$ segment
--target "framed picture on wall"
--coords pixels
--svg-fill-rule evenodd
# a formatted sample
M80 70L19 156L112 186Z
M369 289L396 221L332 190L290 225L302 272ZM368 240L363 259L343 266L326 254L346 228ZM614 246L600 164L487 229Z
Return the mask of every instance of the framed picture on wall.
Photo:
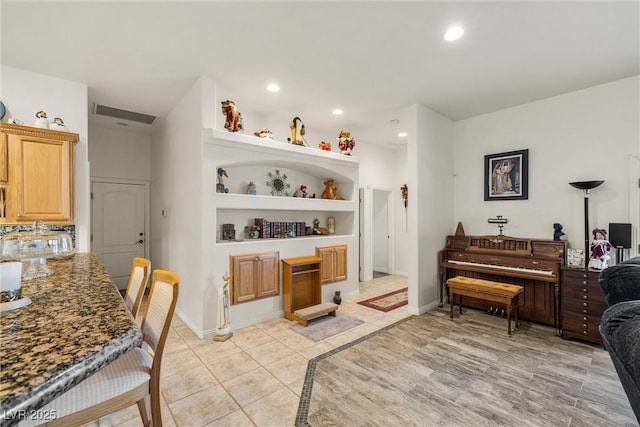
M501 200L524 200L528 199L528 149L515 151L485 155L484 180L484 201Z

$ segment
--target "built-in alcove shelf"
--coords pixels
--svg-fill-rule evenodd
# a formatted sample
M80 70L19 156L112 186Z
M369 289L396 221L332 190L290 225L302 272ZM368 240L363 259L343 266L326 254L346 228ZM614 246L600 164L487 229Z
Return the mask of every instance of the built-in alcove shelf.
M321 235L301 236L289 238L264 238L252 239L248 238L243 240L235 240L231 241L219 240L215 241L217 245L223 245L231 247L235 245L239 246L243 246L247 244L274 243L280 245L294 244L303 240L320 245L330 244L332 240L338 241L342 241L348 238L355 238L355 235L339 235Z
M357 209L359 204L355 201L345 200L331 200L315 198L282 197L275 196L215 193L215 202L217 209L257 209L280 210L307 211L318 211L349 212Z
M338 162L346 165L350 165L357 168L359 164L359 160L355 157L349 156L334 152L321 150L316 148L296 145L285 142L257 137L253 136L214 129L203 129L203 139L206 144L228 146L228 142L234 142L242 145L242 149L250 152L271 154L275 151L280 153L284 158L311 163L319 162L334 165ZM247 159L251 156L247 154Z

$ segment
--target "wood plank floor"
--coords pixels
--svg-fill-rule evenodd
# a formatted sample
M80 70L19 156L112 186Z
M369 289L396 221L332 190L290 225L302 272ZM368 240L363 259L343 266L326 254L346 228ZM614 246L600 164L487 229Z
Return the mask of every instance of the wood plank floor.
M601 347L575 341L566 341L556 336L554 328L525 322L508 338L506 331L506 319L466 308L462 316L450 321L446 306L423 315L411 317L311 360L309 364L296 424L319 426L618 426L634 426L638 425L607 352Z

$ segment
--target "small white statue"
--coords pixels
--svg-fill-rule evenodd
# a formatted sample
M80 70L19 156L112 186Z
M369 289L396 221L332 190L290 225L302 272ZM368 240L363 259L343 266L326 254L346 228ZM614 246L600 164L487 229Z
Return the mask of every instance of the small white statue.
M55 117L51 123L50 125L50 129L55 130L63 131L67 131L67 128L63 121L60 117Z
M327 222L327 228L329 232L329 234L335 234L335 218L333 217L328 217Z
M214 341L225 341L234 334L231 332L229 316L230 296L230 276L226 273L223 277L224 284L218 291L218 305L217 310L216 333L214 337Z

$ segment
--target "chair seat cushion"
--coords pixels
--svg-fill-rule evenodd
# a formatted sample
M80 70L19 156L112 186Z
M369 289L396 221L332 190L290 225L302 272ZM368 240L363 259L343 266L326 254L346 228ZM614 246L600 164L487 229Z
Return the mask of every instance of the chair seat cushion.
M148 352L139 348L134 348L72 388L62 395L58 397L41 409L45 411L55 411L56 417L60 418L109 400L150 381L150 372L153 360ZM20 427L32 425L27 423L20 423Z

